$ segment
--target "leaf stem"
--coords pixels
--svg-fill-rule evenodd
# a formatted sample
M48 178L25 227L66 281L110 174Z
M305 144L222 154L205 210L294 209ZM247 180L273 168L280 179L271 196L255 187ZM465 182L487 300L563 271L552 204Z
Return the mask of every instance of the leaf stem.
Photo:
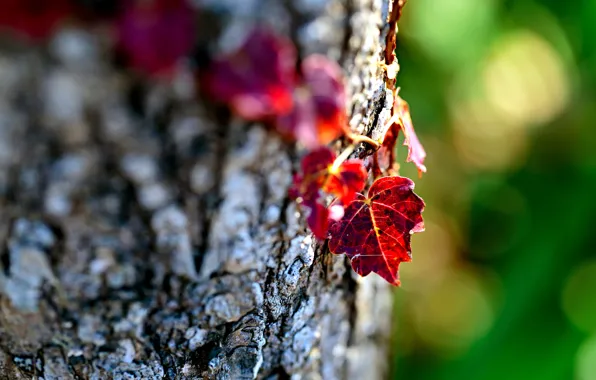
M353 153L358 144L363 143L369 144L371 146L377 151L381 146L379 142L369 137L351 132L351 131L346 128L344 131L346 137L351 140L351 144L335 159L330 169L332 172L338 170L340 165Z
M334 172L338 171L340 165L349 157L351 153L355 150L356 144L351 144L335 159L331 167L331 172Z
M366 143L370 145L376 150L380 148L381 144L377 141L373 139L363 135L356 134L346 129L345 133L346 137L350 139L353 143L354 144L362 143Z

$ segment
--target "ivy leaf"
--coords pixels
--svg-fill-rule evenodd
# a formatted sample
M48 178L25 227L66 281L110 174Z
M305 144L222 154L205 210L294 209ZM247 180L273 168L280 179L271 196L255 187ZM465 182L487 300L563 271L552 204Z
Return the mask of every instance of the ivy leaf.
M343 215L342 205L349 204L355 197L356 193L364 188L367 174L361 160L348 160L335 167L336 154L326 147L321 147L304 156L301 163L301 173L295 176L292 186L289 191L290 195L299 200L303 208L307 209L308 215L306 220L309 227L315 236L321 239L326 239L329 219L335 220L340 219ZM328 210L323 204L325 193L335 196L340 204L335 203L332 210Z
M117 22L118 40L118 49L132 68L151 75L168 75L174 68L177 61L192 50L195 40L195 11L188 5L187 0L135 0L128 2Z
M306 218L307 224L315 237L323 241L327 236L328 229L329 223L329 210L321 203L321 199L312 199L304 202L302 206L306 207L308 214Z
M325 192L335 195L342 204L347 205L355 198L356 194L364 188L367 176L367 173L362 161L358 159L352 159L344 162L336 168L332 166L328 168L328 174L325 182L322 188Z
M347 160L336 167L334 164L336 159L335 153L326 147L321 147L305 155L301 162L301 173L295 176L293 185L289 193L305 199L319 198L318 193L321 191L334 196L344 205L350 203L354 198L357 192L361 191L364 187L367 176L367 173L362 161L358 159Z
M258 121L289 113L293 107L293 91L295 84L295 76L296 54L294 46L289 40L265 30L254 29L240 48L232 53L215 59L204 73L200 77L201 83L206 91L214 100L228 104L237 115L247 120Z
M335 153L326 147L321 147L310 152L303 157L301 161L301 172L295 178L294 185L298 188L304 190L299 190L299 193L306 194L313 191L317 191L321 190L326 179L330 167L333 163L336 157Z
M391 284L399 286L398 269L400 263L411 261L410 235L415 232L420 232L424 230L424 225L421 214L425 205L422 199L413 192L414 184L409 178L394 176L381 178L375 181L368 192L368 197L358 194L355 200L345 208L345 215L340 221L331 223L329 227L329 250L335 254L346 254L351 260L352 267L360 276L366 276L371 272L375 272Z

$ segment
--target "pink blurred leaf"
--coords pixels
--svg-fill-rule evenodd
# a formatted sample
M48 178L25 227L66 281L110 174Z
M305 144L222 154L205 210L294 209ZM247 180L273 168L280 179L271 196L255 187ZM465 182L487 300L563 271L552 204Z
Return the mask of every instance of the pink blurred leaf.
M293 105L292 93L295 83L295 66L296 54L293 44L288 40L265 30L256 29L249 35L244 43L236 52L215 59L207 70L200 75L201 84L208 95L217 101L229 104L234 112L241 117L250 120L261 120L290 112Z
M408 146L408 154L407 161L412 162L417 166L419 173L426 172L426 167L424 164L426 153L415 132L414 129L411 118L408 103L398 96L397 95L394 105L394 115L397 115L399 119L399 124L404 134L404 146Z
M312 148L327 144L340 136L343 132L347 122L346 115L346 98L342 71L338 64L321 55L314 54L306 57L302 63L301 69L302 75L300 84L294 91L294 107L291 113L280 115L277 121L277 130L284 135L291 135L307 147Z

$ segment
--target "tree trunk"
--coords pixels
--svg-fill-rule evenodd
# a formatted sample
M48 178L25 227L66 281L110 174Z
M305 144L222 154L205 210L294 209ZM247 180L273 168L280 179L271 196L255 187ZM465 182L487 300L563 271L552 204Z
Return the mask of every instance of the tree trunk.
M107 58L107 47L99 33L70 29L57 34L47 48L24 48L4 42L0 56L0 374L6 379L90 379L217 378L374 379L383 377L387 361L383 341L389 328L391 299L388 287L377 276L357 279L345 257L332 255L309 234L295 204L287 198L287 189L299 158L294 149L258 124L248 124L205 108L193 86L190 71L180 70L172 82L136 81L114 69ZM237 42L253 24L266 24L295 38L302 56L318 51L342 63L347 80L351 129L370 136L377 134L390 112L391 94L386 87L382 67L392 8L391 0L282 1L278 0L202 0L200 36L222 50Z

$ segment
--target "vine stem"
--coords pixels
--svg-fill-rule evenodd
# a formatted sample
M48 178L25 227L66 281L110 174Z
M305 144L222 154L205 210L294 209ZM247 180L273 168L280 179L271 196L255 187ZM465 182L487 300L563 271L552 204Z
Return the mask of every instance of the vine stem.
M375 150L379 149L381 145L379 142L373 139L366 136L362 135L355 134L351 132L346 132L346 137L347 137L352 141L353 145L360 143L366 143L374 147Z
M334 160L330 170L332 173L338 171L339 167L349 156L354 150L357 144L354 143L350 145Z
M358 144L362 143L366 143L372 146L376 150L380 149L381 144L377 141L369 137L362 135L356 134L346 129L344 132L346 137L351 140L351 144L335 159L330 169L332 172L336 172L341 164L352 154Z

